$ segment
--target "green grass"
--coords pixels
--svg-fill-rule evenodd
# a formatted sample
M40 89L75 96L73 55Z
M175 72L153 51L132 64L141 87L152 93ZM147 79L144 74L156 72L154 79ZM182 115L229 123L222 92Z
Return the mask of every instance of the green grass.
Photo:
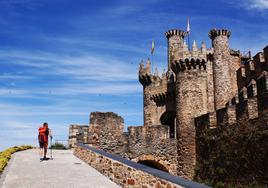
M2 173L4 169L7 165L9 160L10 160L12 154L16 152L25 150L30 149L33 147L31 146L26 145L24 146L19 146L19 147L17 146L9 148L1 152L0 153L0 174Z

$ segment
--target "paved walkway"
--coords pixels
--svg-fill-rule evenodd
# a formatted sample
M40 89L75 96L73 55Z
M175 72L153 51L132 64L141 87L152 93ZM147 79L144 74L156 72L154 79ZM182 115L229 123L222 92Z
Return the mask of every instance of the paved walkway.
M8 166L5 170L1 177L0 182L0 187L5 188L118 188L120 187L103 175L97 171L74 156L73 155L72 151L57 150L53 150L53 160L51 160L40 162L38 152L38 150L28 150L26 151L18 152L14 154Z

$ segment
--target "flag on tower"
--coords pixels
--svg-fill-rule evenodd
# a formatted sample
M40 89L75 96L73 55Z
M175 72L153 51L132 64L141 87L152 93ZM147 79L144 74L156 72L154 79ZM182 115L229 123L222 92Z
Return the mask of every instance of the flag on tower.
M187 22L187 33L190 34L190 19L188 17Z
M151 53L152 55L154 52L154 47L155 49L154 40L152 40Z

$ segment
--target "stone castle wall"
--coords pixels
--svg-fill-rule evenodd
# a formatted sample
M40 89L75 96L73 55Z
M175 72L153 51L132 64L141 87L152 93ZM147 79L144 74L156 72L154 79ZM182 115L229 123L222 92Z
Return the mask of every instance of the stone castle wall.
M125 158L141 163L149 163L156 168L161 169L170 173L170 174L177 175L177 140L169 137L169 127L162 125L146 127L147 126L142 126L128 127L128 132L123 134L123 119L115 113L111 113L93 112L90 116L90 126L87 126L88 130L87 135L87 140L77 140L75 143L71 142L74 136L70 135L69 138L69 143L73 143L69 146L72 147L78 143L83 143L105 151L114 154L119 155ZM70 133L75 128L71 125L70 128Z
M87 143L88 141L88 128L90 128L86 125L70 125L69 130L69 138L68 143L70 148L74 147L77 143Z
M119 154L126 152L127 141L127 137L123 134L124 128L124 122L123 118L114 113L110 112L105 113L99 112L94 112L90 114L90 121L88 137L88 143L104 150L112 153Z
M268 51L268 47L265 47L263 53L258 54L244 64L237 72L237 83L239 90L235 96L229 101L227 106L214 112L203 115L195 119L197 131L197 165L196 178L200 181L208 180L216 182L222 181L226 184L235 185L239 182L243 184L249 184L256 181L263 185L267 184L268 174L267 154L268 122L268 76L267 72L268 68L268 59L261 57L267 57ZM215 129L215 114L217 120Z
M128 133L123 133L124 126L123 119L114 113L91 113L87 142L95 147L140 163L150 165L176 175L191 179L195 177L199 163L206 158L202 153L207 142L204 134L208 129L212 138L214 133L217 137L225 132L224 127L240 127L244 124L251 125L257 124L265 127L268 123L268 104L267 100L268 76L268 47L264 48L264 51L251 58L251 55L245 56L238 51L231 50L229 46L230 31L223 29L218 30L214 29L209 32L212 43L212 48L208 50L203 42L200 48L194 43L190 51L184 41L186 33L180 30L169 30L166 34L168 45L168 70L163 72L161 76L151 71L150 61L148 60L145 66L140 63L139 74L139 80L143 87L144 115L144 126L128 127ZM222 142L218 142L217 147L221 147Z
M111 155L111 154L100 151L93 148L80 145L75 148L74 154L79 158L84 161L119 185L123 187L133 188L138 187L142 187L147 188L152 187L175 188L209 188L208 186L185 180L181 178L173 176L146 166L132 162L120 157Z
M136 127L129 127L128 130L129 134L128 141L129 139L128 145L129 149L127 154L127 158L133 160L137 162L145 162L145 161L158 163L162 166L162 170L166 171L174 175L177 175L177 140L169 137L169 131L167 126L160 125L158 126L154 126L146 127L142 126Z
M195 139L195 134L194 117L202 114L207 112L207 80L206 73L202 70L196 69L177 73L176 92L176 108L177 130L177 137L179 141L178 152L178 175L185 177L192 177L194 173L195 165L195 160L194 156L196 156ZM191 87L188 86L191 85Z

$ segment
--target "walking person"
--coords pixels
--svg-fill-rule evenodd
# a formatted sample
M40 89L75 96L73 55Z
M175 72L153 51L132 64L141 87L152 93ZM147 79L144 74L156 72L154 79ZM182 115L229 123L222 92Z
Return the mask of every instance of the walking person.
M39 144L40 148L40 158L41 156L40 160L42 161L43 160L47 160L50 159L46 157L47 153L47 149L49 140L48 137L50 136L52 139L52 135L50 135L50 131L51 132L48 127L48 123L44 123L43 126L39 127L38 132L39 132L38 137Z

